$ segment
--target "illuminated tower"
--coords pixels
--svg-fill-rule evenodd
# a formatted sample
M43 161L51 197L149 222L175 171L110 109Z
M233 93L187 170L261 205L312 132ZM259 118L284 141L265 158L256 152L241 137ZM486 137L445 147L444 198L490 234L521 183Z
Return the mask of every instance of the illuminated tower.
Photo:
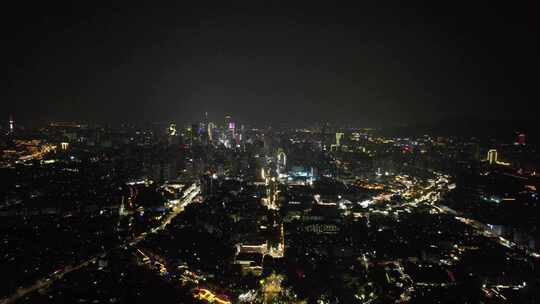
M177 134L176 125L175 123L171 123L169 126L168 132L169 136L176 136Z
M213 139L213 131L215 127L214 123L210 122L207 125L207 131L209 140L212 141Z
M234 138L236 137L236 127L235 122L229 122L228 128L231 133L233 139Z
M498 160L497 150L493 149L490 149L488 152L487 156L487 160L489 163L490 164L496 164Z
M9 132L11 135L14 131L14 121L12 115L10 115L9 120Z
M224 126L226 129L229 128L229 125L232 119L231 116L227 115L228 116L225 116L224 122Z
M344 133L337 133L335 134L336 138L336 146L339 147L341 146L341 141L344 135Z
M277 168L278 174L282 173L285 171L286 167L287 157L282 148L279 148L277 154Z
M518 135L517 143L520 145L525 145L526 143L526 138L525 134L522 133Z

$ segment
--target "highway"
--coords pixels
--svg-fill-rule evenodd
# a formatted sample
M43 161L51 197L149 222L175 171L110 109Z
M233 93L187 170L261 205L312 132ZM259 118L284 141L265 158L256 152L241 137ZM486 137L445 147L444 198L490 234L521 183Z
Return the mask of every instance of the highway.
M171 210L164 218L159 226L152 228L149 232L145 232L134 238L128 245L134 246L146 238L150 233L153 234L157 233L165 229L176 216L183 212L185 207L191 203L192 203L194 198L200 193L200 187L193 184L186 192L182 200L175 206Z
M67 274L72 272L83 268L97 261L98 255L82 262L74 266L68 266L64 267L61 271L56 271L47 277L42 278L38 280L32 285L27 287L19 288L14 294L9 297L3 299L0 303L3 304L13 303L27 295L33 292L43 289L49 288L53 282L62 278Z
M35 291L49 288L56 281L61 279L66 275L74 271L79 270L97 262L99 257L105 257L106 255L111 249L109 249L81 262L74 265L68 265L58 270L47 276L40 278L33 284L27 287L18 288L15 293L10 296L0 300L0 304L11 304ZM150 230L151 233L157 233L163 230L177 216L183 211L186 206L190 204L193 200L200 192L200 187L194 182L191 187L187 189L181 202L171 210L160 224L160 225ZM130 241L129 244L133 246L145 239L149 234L148 232L144 232ZM125 246L121 244L114 248Z

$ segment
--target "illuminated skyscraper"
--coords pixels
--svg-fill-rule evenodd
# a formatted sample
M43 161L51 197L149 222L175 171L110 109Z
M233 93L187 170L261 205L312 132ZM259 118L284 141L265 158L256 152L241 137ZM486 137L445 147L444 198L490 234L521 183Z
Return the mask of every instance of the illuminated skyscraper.
M336 133L336 146L339 147L341 146L341 141L344 135L344 133Z
M490 149L488 152L487 156L487 160L489 163L490 164L496 164L498 161L498 157L497 150L493 149Z
M283 173L286 169L287 156L286 155L282 148L279 148L277 154L277 166L278 174L281 173Z
M175 123L171 123L169 127L168 132L169 136L176 136L177 134L176 125Z
M231 133L231 137L234 139L236 139L236 127L235 122L229 122L228 128L230 133Z
M12 134L14 131L14 121L12 115L10 115L9 120L9 132Z
M169 145L175 145L179 144L179 138L177 128L175 123L171 123L167 131L168 137L167 137Z
M229 115L225 116L224 122L224 126L225 128L229 128L229 124L230 124L232 118L230 117L232 116L227 116Z
M214 123L210 122L207 125L207 131L209 140L212 141L213 139L213 131L215 127Z

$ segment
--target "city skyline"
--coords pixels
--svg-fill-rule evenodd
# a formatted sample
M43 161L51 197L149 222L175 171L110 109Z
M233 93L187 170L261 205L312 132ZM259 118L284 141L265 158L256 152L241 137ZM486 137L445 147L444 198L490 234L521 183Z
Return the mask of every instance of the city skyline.
M431 2L422 4L357 1L352 7L339 2L241 1L225 2L87 2L10 2L4 5L0 27L6 44L2 58L8 77L0 96L0 274L0 304L82 303L309 304L540 303L540 131L537 115L539 55L538 2L486 3Z
M356 303L358 299L379 303L402 301L410 303L470 303L496 301L515 303L538 303L540 244L537 231L540 185L538 147L524 132L503 140L408 133L403 127L404 136L389 135L375 128L347 128L330 125L296 128L250 128L237 121L233 114L214 122L206 115L188 126L174 123L106 126L59 122L21 129L13 117L13 130L0 135L0 177L7 182L0 185L1 234L3 239L1 268L6 272L0 292L1 304L96 302L141 302L226 304L239 303Z

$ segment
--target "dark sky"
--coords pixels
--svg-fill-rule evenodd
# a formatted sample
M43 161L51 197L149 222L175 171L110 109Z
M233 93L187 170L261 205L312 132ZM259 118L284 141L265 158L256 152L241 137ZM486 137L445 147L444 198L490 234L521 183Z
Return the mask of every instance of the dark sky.
M7 68L7 86L2 92L2 118L12 112L19 121L74 120L105 122L154 121L170 120L189 122L198 120L206 110L213 119L229 114L244 122L309 122L321 120L354 122L365 125L435 119L458 115L504 118L533 117L537 113L531 108L538 99L538 51L539 10L534 1L517 4L512 1L497 7L491 2L462 6L452 5L427 7L410 5L346 7L327 0L324 6L314 6L312 1L291 7L289 3L221 1L221 6L196 7L183 3L205 1L177 1L175 5L164 7L151 6L155 1L146 1L147 6L126 6L126 2L103 7L94 6L93 1L75 1L71 5L42 0L39 5L29 2L3 7L4 64Z

